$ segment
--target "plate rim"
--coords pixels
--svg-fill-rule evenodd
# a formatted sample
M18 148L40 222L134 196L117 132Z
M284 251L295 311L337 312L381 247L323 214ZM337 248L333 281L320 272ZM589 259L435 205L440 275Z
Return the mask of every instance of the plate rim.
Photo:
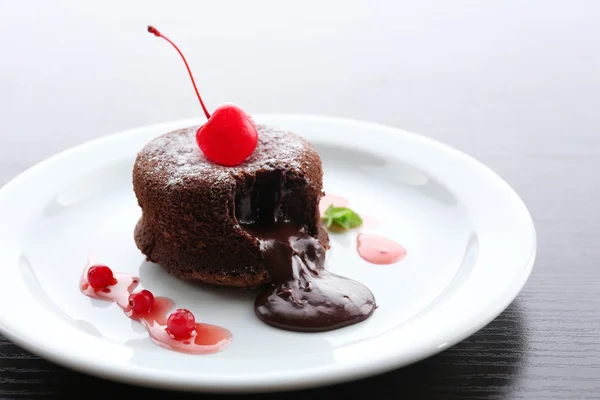
M262 119L301 119L320 124L326 123L360 125L366 129L385 130L411 136L430 145L476 164L487 173L493 175L518 202L531 227L532 245L530 256L522 268L502 300L496 299L496 306L488 315L459 333L455 333L442 350L434 348L415 350L413 356L408 359L400 359L393 354L385 357L377 363L372 362L365 368L336 370L332 373L314 376L302 377L293 381L281 382L271 379L267 383L255 382L244 382L240 384L233 384L225 380L217 382L186 383L178 381L158 380L153 376L146 376L142 373L127 375L104 369L101 365L87 362L37 345L21 337L0 321L0 331L8 339L17 345L52 362L74 370L114 381L142 386L183 391L233 393L252 393L312 388L341 383L364 378L405 366L429 357L467 338L488 324L504 311L516 298L528 280L534 265L537 251L537 236L534 223L528 208L516 191L497 173L475 158L447 144L420 134L378 123L354 119L311 114L288 114L257 114L253 117L258 121ZM11 179L4 186L0 187L0 204L11 187L25 177L66 156L70 153L80 151L87 147L92 147L101 142L113 140L120 136L129 135L133 136L145 131L170 127L177 124L198 124L199 118L191 118L167 121L124 130L99 137L61 151L35 164Z

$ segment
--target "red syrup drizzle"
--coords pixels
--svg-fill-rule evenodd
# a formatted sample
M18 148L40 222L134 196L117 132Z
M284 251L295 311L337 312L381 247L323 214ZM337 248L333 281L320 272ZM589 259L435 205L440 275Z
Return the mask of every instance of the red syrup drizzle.
M164 297L155 297L154 304L149 312L141 314L133 312L128 303L129 296L139 284L139 278L132 275L120 273L113 273L117 283L103 289L95 289L90 286L86 279L88 267L84 269L80 282L80 289L83 294L92 298L114 302L122 309L127 317L140 323L146 328L152 341L161 347L180 352L191 354L208 354L217 352L223 349L231 342L232 336L228 330L218 326L200 323L195 323L195 330L190 337L182 339L173 338L167 331L168 311L174 308L175 304L171 299Z

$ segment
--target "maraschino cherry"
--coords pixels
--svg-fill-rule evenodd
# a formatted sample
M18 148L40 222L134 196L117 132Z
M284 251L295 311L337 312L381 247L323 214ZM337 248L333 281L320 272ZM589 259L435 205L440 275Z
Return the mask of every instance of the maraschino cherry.
M240 164L252 154L257 146L258 136L256 127L250 116L236 104L223 104L218 107L211 116L204 105L187 62L183 54L175 44L152 26L148 26L148 32L164 39L174 47L182 58L201 106L208 120L204 125L199 128L196 134L196 140L201 150L210 161L226 166L234 166Z

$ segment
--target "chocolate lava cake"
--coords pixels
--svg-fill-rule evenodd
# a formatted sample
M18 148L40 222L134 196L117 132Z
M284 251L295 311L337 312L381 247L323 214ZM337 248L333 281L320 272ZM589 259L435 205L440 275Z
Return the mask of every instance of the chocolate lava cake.
M239 166L225 167L210 162L199 149L195 137L198 126L166 133L150 142L138 153L133 170L133 187L143 214L135 229L135 243L147 259L160 265L179 278L224 286L254 288L269 282L271 278L270 270L264 258L263 242L249 232L282 223L300 230L317 240L325 249L329 248L327 230L322 226L318 207L322 192L322 165L318 153L310 143L295 134L258 124L258 145L253 154Z

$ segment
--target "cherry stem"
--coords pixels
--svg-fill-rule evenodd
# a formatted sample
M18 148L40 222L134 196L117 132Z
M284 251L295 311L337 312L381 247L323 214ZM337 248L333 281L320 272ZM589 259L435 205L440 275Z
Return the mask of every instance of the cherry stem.
M147 30L156 36L164 39L174 47L182 58L189 75L194 88L196 94L203 110L208 120L211 116L207 110L200 95L195 82L194 78L187 62L183 54L177 46L170 39L165 36L155 28L152 26L148 26Z

